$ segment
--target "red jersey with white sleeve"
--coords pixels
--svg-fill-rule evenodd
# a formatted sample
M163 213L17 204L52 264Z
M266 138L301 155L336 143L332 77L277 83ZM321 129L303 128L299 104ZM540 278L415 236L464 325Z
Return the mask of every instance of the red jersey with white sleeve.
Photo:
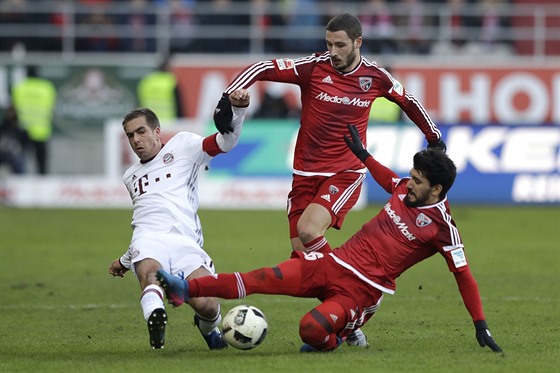
M406 270L417 263L439 252L444 257L451 272L461 272L469 269L466 259L460 234L450 214L446 198L436 204L418 207L407 207L403 200L407 193L406 184L410 178L402 179L370 157L366 160L369 170L374 161L377 172L373 174L376 180L387 191L392 191L392 195L379 214L363 226L361 230L331 254L339 264L353 272L364 281L384 292L393 294L396 288L395 279Z
M363 144L366 145L366 136L370 107L376 97L385 97L399 106L424 134L429 143L441 138L441 134L419 102L395 79L385 70L363 57L355 69L346 73L339 72L332 65L329 53L325 52L295 59L279 59L257 62L241 71L224 92L230 94L239 88L248 88L257 81L270 81L296 84L300 87L302 111L299 131L295 149L293 166L295 174L306 176L318 175L329 176L344 171L352 171L365 172L363 165L351 152L341 139L347 132L347 124L356 125Z

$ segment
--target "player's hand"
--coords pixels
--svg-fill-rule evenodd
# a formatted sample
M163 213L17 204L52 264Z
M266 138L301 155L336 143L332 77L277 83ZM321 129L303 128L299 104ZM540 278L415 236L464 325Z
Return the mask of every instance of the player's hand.
M491 335L485 320L479 320L474 323L476 331L476 337L480 346L483 347L487 346L491 348L495 352L502 352L502 350L497 344Z
M246 107L249 105L250 99L250 94L248 90L244 89L239 89L230 94L229 99L232 105L238 107Z
M233 132L233 128L231 124L233 116L232 107L229 96L224 92L216 107L214 113L213 118L215 125L217 129L221 134Z
M347 145L354 154L363 162L370 156L369 152L365 149L362 143L357 129L355 125L346 124L351 135L351 139L344 135L344 139Z
M446 145L442 139L441 138L428 144L427 148L430 149L438 149L444 152L445 153L447 149Z
M124 276L129 269L123 266L122 265L119 259L115 259L111 264L109 268L109 272L112 276L119 277L124 277Z

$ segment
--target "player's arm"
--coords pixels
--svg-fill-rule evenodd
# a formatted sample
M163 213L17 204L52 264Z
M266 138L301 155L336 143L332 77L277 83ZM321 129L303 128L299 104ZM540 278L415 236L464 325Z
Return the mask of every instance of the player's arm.
M413 95L405 90L401 83L392 77L389 73L382 69L383 73L381 76L382 87L386 90L384 97L400 106L403 111L417 126L424 134L428 144L428 148L437 148L446 151L446 146L441 137L441 133L434 122L431 119L423 106L416 99Z
M295 59L287 58L282 58L271 60L260 61L246 67L241 71L237 75L225 90L225 94L229 95L239 89L246 89L250 87L257 81L269 81L298 84L312 69L317 56L313 54L309 56Z
M473 320L476 332L476 337L479 344L482 347L488 346L495 352L502 352L502 350L497 344L491 335L485 320L478 286L469 268L459 272L454 272L455 278L464 303Z
M245 68L239 73L225 90L223 94L222 99L232 94L239 89L247 89L253 85L256 81L269 81L296 84L300 85L309 79L313 70L316 60L316 55L313 54L309 56L296 59L284 58L257 62ZM231 130L226 122L222 127L219 122L215 122L217 130L223 134Z
M214 134L203 139L203 151L212 156L222 153L228 152L236 146L242 130L242 126L245 116L247 108L250 102L250 93L245 89L238 89L230 95L223 94L215 110L213 118L217 128L223 128L224 132Z
M362 144L358 131L355 125L346 124L352 138L344 135L344 139L347 145L350 149L366 166L376 182L385 190L389 193L392 193L394 184L393 180L400 178L392 170L375 160Z

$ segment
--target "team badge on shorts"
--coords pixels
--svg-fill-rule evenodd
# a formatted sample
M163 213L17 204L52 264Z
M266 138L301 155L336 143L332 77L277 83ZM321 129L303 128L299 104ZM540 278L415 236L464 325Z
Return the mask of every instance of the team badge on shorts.
M370 77L359 77L359 82L360 86L363 91L367 91L371 88L372 84L372 78Z
M417 216L416 221L416 225L419 227L424 227L428 225L433 221L423 213L421 213Z
M339 190L336 186L332 185L330 185L329 188L329 193L332 194L336 194L340 191Z
M173 162L174 161L174 157L172 153L167 153L163 156L163 160L164 164L169 164Z

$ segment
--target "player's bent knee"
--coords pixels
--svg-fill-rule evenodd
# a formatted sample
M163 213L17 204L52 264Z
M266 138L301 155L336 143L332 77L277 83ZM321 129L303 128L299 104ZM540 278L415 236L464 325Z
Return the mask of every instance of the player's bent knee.
M324 343L328 336L327 331L308 313L300 320L299 331L300 337L303 342L308 344L312 346L318 346Z

